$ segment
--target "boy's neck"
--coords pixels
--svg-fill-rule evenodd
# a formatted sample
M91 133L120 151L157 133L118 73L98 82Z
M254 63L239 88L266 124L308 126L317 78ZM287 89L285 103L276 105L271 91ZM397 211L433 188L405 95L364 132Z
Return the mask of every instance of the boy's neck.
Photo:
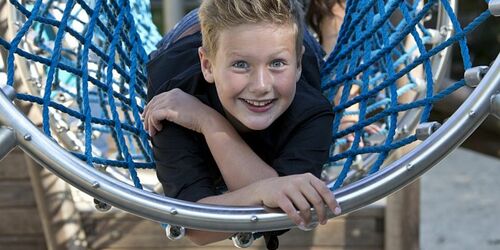
M224 114L226 118L236 130L240 133L247 133L252 131L254 131L250 129L243 124L228 112L224 109Z

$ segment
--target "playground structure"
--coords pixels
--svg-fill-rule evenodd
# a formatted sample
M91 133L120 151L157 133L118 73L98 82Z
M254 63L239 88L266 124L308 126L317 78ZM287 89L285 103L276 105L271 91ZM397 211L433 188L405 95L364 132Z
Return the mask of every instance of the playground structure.
M90 47L84 46L90 43L84 43L58 53L54 44L64 43L65 39L55 33L51 39L48 33L49 41L54 45L53 49L41 46L46 45L44 41L38 44L35 38L32 43L29 39L19 40L2 40L1 44L9 53L4 62L7 69L13 72L12 60L9 67L9 61L16 52L16 73L30 88L31 97L18 92L7 86L13 86L15 76L11 73L7 73L6 86L2 88L6 96L1 96L0 101L1 110L0 115L0 123L4 126L1 130L2 143L0 149L0 156L4 156L14 147L18 145L29 154L48 169L60 176L65 180L95 197L99 201L105 201L98 204L102 208L108 208L107 203L138 215L155 221L196 228L214 230L250 232L265 230L288 228L293 226L289 220L281 213L268 213L261 208L244 208L205 206L167 199L148 192L141 191L117 180L122 174L121 170L113 172L112 168L100 167L100 165L121 166L129 167L130 172L128 175L134 177L135 167L151 167L151 159L135 161L132 152L127 159L126 147L120 146L124 144L130 146L142 146L147 159L148 144L136 115L138 111L131 109L108 116L107 120L100 120L105 124L109 121L114 121L114 125L121 125L128 131L135 129L126 126L135 123L138 132L132 135L133 140L127 141L126 135L121 143L119 139L112 138L121 152L121 160L114 156L112 150L108 152L90 143L97 143L89 138L105 138L104 141L109 141L110 137L121 136L118 131L108 137L102 136L107 131L105 126L98 129L87 127L93 125L92 119L98 119L94 113L84 113L95 110L91 101L77 98L86 96L83 92L88 91L87 96L93 95L103 99L108 99L107 104L111 105L115 100L109 96L116 96L119 104L123 106L134 106L135 96L129 96L129 102L123 100L124 93L131 95L136 91L122 92L121 88L126 87L130 89L145 88L140 84L144 79L144 72L140 64L146 62L145 51L135 46L139 40L138 36L131 39L134 43L128 44L124 42L125 51L116 50L118 54L113 56L99 55L98 49L94 49L91 42ZM435 4L431 1L420 6L414 5L415 9L423 8L422 12L415 11L413 15L419 17L412 20L407 18L406 22L413 25L398 27L383 26L383 15L386 21L390 16L391 12L401 6L400 14L410 18L410 9L406 10L408 15L405 14L406 5L400 5L400 1L389 1L384 8L378 8L379 13L367 14L375 20L375 26L380 23L379 29L393 29L406 34L399 37L399 44L406 35L411 34L414 38L416 46L414 50L420 53L399 53L407 56L409 61L402 60L405 67L397 73L387 69L384 76L368 73L359 75L363 72L370 72L370 67L366 67L363 71L364 63L378 57L378 60L383 60L378 67L394 68L398 69L396 61L391 58L385 58L392 41L388 40L380 43L382 47L375 49L362 44L363 39L369 39L360 32L355 31L356 24L361 22L360 13L371 13L375 8L373 6L374 0L363 5L347 5L352 7L351 11L359 15L352 15L352 20L347 20L344 29L345 39L339 38L341 47L342 43L347 49L338 49L330 57L330 65L336 65L338 69L344 67L351 70L346 64L357 60L361 63L350 72L357 72L350 74L333 75L327 72L335 72L326 66L325 89L328 95L334 95L329 90L345 81L362 85L369 82L368 78L381 78L369 90L366 84L365 97L369 96L369 91L387 89L388 95L381 97L385 102L384 110L388 110L386 116L382 115L380 117L389 117L385 122L388 134L372 147L358 149L357 145L362 135L359 128L367 125L370 121L366 122L369 118L359 120L366 123L338 132L338 119L333 127L337 126L335 142L339 143L342 136L354 131L358 138L349 151L342 153L338 151L331 155L333 164L341 160L343 167L332 180L331 187L335 190L344 212L348 212L370 203L405 185L424 172L455 147L459 145L481 122L490 113L498 115L499 110L498 83L499 62L498 58L490 67L490 71L484 67L471 69L471 65L464 65L469 69L464 80L455 86L441 93L433 94L432 84L439 81L440 76L439 69L447 57L440 53L454 41L460 41L461 46L465 46L465 34L471 30L476 23L463 29L452 20L438 25L437 27L448 27L452 25L455 34L445 28L436 33L429 32L426 38L424 29L420 33L410 28L417 26L417 22L425 17L427 12ZM423 113L429 112L431 102L466 84L473 86L477 86L474 94L470 96L465 104L439 129L435 123L424 122L417 126L418 118ZM424 84L418 85L418 80L413 81L412 91L417 92L417 97L412 99L412 103L418 103L421 105L413 110L410 106L402 106L393 105L400 95L395 92L405 90L396 85L389 85L388 83L406 75L419 64L429 64L424 66L427 78L424 78ZM29 20L41 23L46 26L55 24L41 18L36 19L35 14L22 6L33 4L33 10L36 10L36 3L42 5L42 1L30 1L18 6L12 5L10 16L9 26L18 26L18 30L15 34L22 34L23 27L30 27ZM29 100L42 106L44 135L21 114L17 112L10 102L15 98L22 100ZM400 142L406 139L408 143L417 139L424 140L418 147L400 159L386 167L378 170L386 158L378 156L387 154L390 149L394 149L404 144L393 145L392 141ZM42 56L38 57L34 51L45 53L49 52L49 59L61 57L67 59L72 57L71 53L74 49L83 51L82 56L77 58L83 62L79 67L85 67L85 62L90 62L87 70L91 72L93 62L96 68L102 67L101 71L97 70L94 72L105 72L102 78L98 78L99 73L94 73L85 79L85 68L77 72L72 69L78 67L72 67L63 60L59 63L55 60L49 61ZM64 76L65 71L79 79L84 79L75 86L84 86L89 82L99 87L99 80L111 86L116 83L117 88L108 87L106 91L93 93L84 87L80 90L70 84L75 84L69 76ZM134 24L130 13L120 11L119 7L112 8L104 12L108 15L126 16L127 30L134 36L135 35ZM48 1L52 4L59 3L59 13L62 17L59 25L64 24L63 18L70 16L63 13L75 13L75 9L63 8L68 1ZM65 110L63 106L70 107L68 100L76 97L84 115L73 113L69 110ZM350 52L354 54L359 49L355 46L367 46L374 53L358 52L358 58L345 59ZM82 1L75 1L75 6L81 6L80 12L86 12L88 17L92 16L91 8ZM106 38L110 34L102 34L101 43L95 43L109 48L122 42L113 43L113 39L107 45ZM362 176L367 172L373 173L359 181L354 180L341 188L342 184L352 176ZM342 114L350 102L357 102L344 99L335 112ZM418 40L420 36L430 41L434 40L434 49L427 50L423 42ZM441 17L450 18L450 5L446 5L444 0ZM499 9L498 2L490 1L490 10L494 15ZM132 51L131 56L137 55L136 61L127 62L126 50ZM369 105L365 103L357 115L364 118ZM115 23L110 19L108 25L115 27L114 32L121 32L119 22ZM131 118L127 118L129 123L121 122L119 116L124 116L131 110ZM442 56L440 60L431 59L437 65L431 65L430 57L432 53ZM81 41L82 36L78 37L71 30L60 28L73 36L77 40ZM72 152L71 154L54 144L53 140L57 141ZM359 168L350 168L357 165L369 166L361 171L355 171ZM137 188L142 186L136 178L131 178L133 183ZM90 55L85 56L85 48L94 52L94 58ZM137 82L133 84L132 72L138 73ZM114 63L113 58L123 57L124 62ZM115 80L121 75L129 76L129 80ZM144 102L139 99L136 104L139 111ZM76 125L72 126L79 128L71 132L72 123L76 120ZM33 29L40 34L47 28ZM397 78L393 76L407 69L409 69ZM154 192L154 185L144 187ZM488 17L489 13L485 12L479 19ZM373 117L385 112L384 111L372 113ZM465 53L464 64L470 64ZM405 113L398 118L399 111L410 111ZM121 1L122 6L129 6L127 1ZM59 88L52 89L52 82L57 84ZM21 45L17 51L12 44L18 44ZM116 68L103 66L99 65L116 65ZM51 140L51 130L56 132ZM397 114L391 116L391 108ZM50 112L49 107L59 111ZM133 141L138 138L142 142L138 143ZM106 169L105 173L95 169ZM78 23L78 18L74 18L73 22ZM70 79L66 82L60 80L65 78ZM384 146L391 148L379 150ZM388 14L384 13L385 9L389 9ZM138 94L145 90L138 89ZM381 118L371 120L378 122ZM95 54L102 57L96 59ZM67 44L74 44L74 40ZM124 72L128 68L130 73ZM407 76L410 80L414 76ZM415 127L415 134L411 134ZM113 158L113 160L106 159L106 157ZM61 55L68 54L67 58ZM358 102L363 103L360 97ZM109 109L103 108L100 112ZM355 162L360 160L363 164ZM439 40L434 36L440 36ZM368 153L372 155L362 156ZM379 165L373 168L373 164ZM74 136L70 133L75 131ZM41 97L45 95L50 98ZM427 73L432 69L431 74ZM143 48L148 48L145 44ZM130 164L134 165L131 169ZM411 23L416 20L415 24Z

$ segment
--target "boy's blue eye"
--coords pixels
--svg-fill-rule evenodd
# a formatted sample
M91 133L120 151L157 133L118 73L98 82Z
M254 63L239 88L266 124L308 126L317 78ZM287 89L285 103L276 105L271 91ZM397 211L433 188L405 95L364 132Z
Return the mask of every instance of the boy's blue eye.
M238 61L234 63L233 64L232 66L236 68L248 68L248 63L244 61Z
M270 66L274 68L277 68L285 66L285 62L282 60L275 60L271 62Z

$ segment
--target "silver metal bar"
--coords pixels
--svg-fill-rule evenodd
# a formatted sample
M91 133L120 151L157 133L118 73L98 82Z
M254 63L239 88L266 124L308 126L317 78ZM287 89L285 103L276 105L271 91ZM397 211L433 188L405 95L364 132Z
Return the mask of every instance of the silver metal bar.
M20 140L19 144L23 150L45 167L72 185L93 196L114 206L150 220L199 229L219 231L244 232L267 231L288 228L295 226L283 212L270 212L261 207L235 207L208 205L182 201L164 197L141 190L117 181L110 177L90 167L66 151L47 137L19 112L6 97L0 94L0 123L13 127L18 138L30 138L30 140ZM406 185L429 169L466 139L479 125L489 113L490 103L490 98L500 90L500 74L495 73L500 71L500 54L494 64L470 97L454 114L446 123L413 151L379 172L339 190L335 194L345 214L375 201ZM333 213L328 216L333 217Z
M17 145L16 135L15 135L14 131L10 128L2 126L0 126L0 161L6 156L8 155L10 151L14 149ZM13 87L9 86L10 85L6 85L1 88L0 89L0 96L6 97L7 99L8 100L12 102L14 100L16 93ZM1 121L0 125L2 125Z
M12 129L5 127L0 127L0 161L12 150L17 146L16 138L15 134L12 130Z
M0 92L4 92L3 93L9 100L13 101L15 99L16 93L15 89L12 86L6 85L0 89Z
M491 114L495 116L498 119L500 119L500 93L495 94L497 95L492 96L491 101Z
M492 14L492 15L496 16L500 16L500 0L490 0L489 3L489 9Z
M447 73L445 66L451 59L451 45L436 55L432 59L432 71L434 75L434 82L441 83ZM446 41L452 36L454 32L453 28L453 24L450 18L447 13L444 9L442 5L439 5L438 18L436 27L440 29L440 32L442 36L442 41ZM449 3L455 14L457 12L458 4L457 0L449 0Z

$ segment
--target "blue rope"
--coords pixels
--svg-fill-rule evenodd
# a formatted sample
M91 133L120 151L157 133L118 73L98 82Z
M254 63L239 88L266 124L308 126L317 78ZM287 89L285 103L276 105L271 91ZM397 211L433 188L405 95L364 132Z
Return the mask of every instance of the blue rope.
M82 56L83 65L82 66L82 70L84 73L82 77L82 88L83 92L82 94L84 115L85 133L85 152L86 160L89 165L93 165L92 146L92 125L91 118L92 120L91 110L89 102L88 72L88 64L84 62L89 61L88 60L89 46L91 42L94 32L94 28L96 24L102 4L102 1L97 1L87 30Z
M59 62L60 54L62 46L61 43L64 34L64 30L67 24L67 21L72 10L73 0L68 0L67 4L65 8L60 27L57 33L55 41L54 46L55 47L54 52L47 75L47 79L46 81L43 102L42 117L43 115L43 128L46 135L49 136L51 135L50 131L48 103L50 102L50 94L51 94L54 72Z
M33 12L31 16L29 16L28 20L24 23L22 27L17 33L15 37L9 45L9 49L5 46L9 51L8 53L7 64L7 80L8 78L7 85L12 86L13 86L14 82L14 54L18 45L32 24L40 8L42 2L41 0L37 0L33 8ZM12 0L9 2L13 2L18 3ZM4 41L3 38L2 41Z

